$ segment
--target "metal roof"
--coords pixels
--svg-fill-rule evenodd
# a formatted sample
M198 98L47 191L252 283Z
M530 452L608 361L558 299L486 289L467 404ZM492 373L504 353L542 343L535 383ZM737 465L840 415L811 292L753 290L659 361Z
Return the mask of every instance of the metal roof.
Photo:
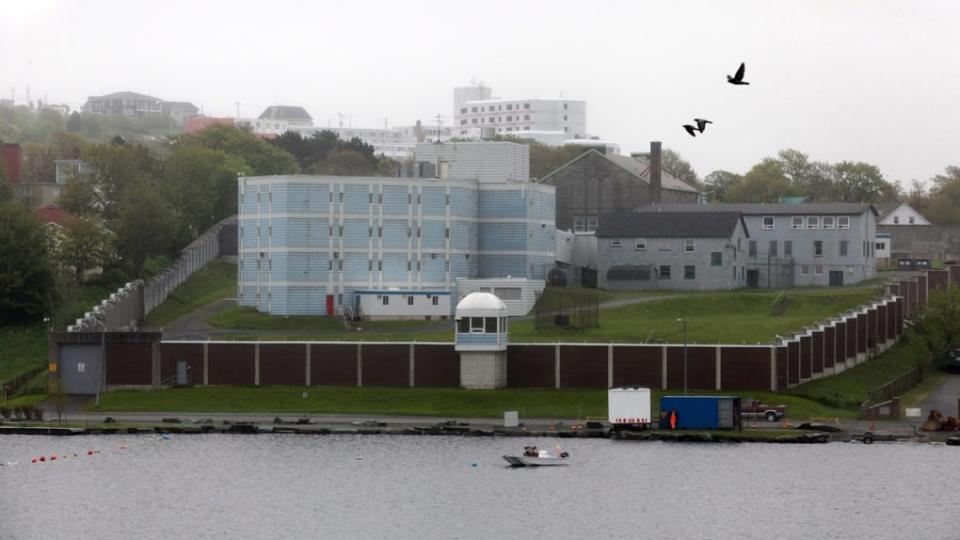
M814 203L794 204L772 203L726 203L724 204L670 204L652 205L640 208L638 212L717 212L728 211L739 212L745 215L859 215L871 210L877 216L877 209L870 203Z
M741 213L732 211L720 212L657 212L615 211L602 214L599 220L599 227L595 233L597 237L612 238L624 237L649 238L729 238L734 234L737 223L743 223L744 231L749 235Z
M648 160L628 156L603 154L594 149L590 149L582 154L540 179L541 183L575 162L588 156L594 155L605 159L625 170L648 184L650 183L650 164ZM661 172L661 189L677 191L698 192L696 188L675 177L665 170Z

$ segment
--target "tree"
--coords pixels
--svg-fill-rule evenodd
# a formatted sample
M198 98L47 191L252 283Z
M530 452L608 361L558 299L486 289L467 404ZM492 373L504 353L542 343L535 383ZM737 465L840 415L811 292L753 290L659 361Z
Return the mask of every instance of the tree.
M130 263L135 276L143 277L144 263L149 256L168 254L173 249L180 233L182 223L176 210L162 197L158 188L144 179L136 179L126 188L118 205L118 215L113 228L117 233L117 247L119 256Z
M371 175L376 173L376 164L360 153L354 150L344 149L337 149L329 153L325 160L313 163L307 171L313 174L317 174L343 176L358 176Z
M960 224L960 167L950 166L945 169L945 174L936 175L931 181L932 186L928 195L923 194L921 186L915 186L914 192L920 192L910 198L911 204L933 222L940 224Z
M11 186L8 182L6 176L6 166L2 155L0 155L0 205L1 205L13 200L13 191Z
M81 115L76 111L72 112L67 120L66 126L66 130L71 133L80 133L82 130L82 122Z
M677 178L683 181L693 187L700 189L702 186L698 177L692 166L678 153L670 149L664 149L662 153L662 169Z
M704 192L709 202L716 203L723 203L728 202L728 193L730 189L743 180L742 176L726 171L718 170L709 174L705 177L704 188Z
M104 203L101 194L96 188L93 181L87 177L75 177L67 180L59 198L58 203L61 207L75 215L84 216L95 216L102 215Z
M34 142L28 142L23 144L24 163L23 172L23 177L26 182L54 182L56 172L54 160L55 156L52 150L48 145Z
M105 266L113 252L114 235L94 218L86 218L79 216L69 216L65 219L63 234L55 250L58 259L62 267L73 271L75 283L81 283L85 272L92 269Z
M286 131L270 143L291 154L297 161L302 170L323 174L374 174L381 167L373 146L356 137L346 141L341 140L337 134L326 130L313 133L313 137L305 138L297 132ZM365 161L365 165L361 166L355 156L359 156ZM337 170L358 171L341 173L333 172Z
M192 135L184 135L177 137L174 141L174 145L189 144L201 146L213 150L221 151L243 160L253 175L267 175L290 174L298 172L299 168L295 159L290 153L259 138L249 130L225 125L214 125Z
M771 203L778 202L782 197L792 195L790 187L782 165L779 161L771 158L766 158L760 163L756 165L743 177L742 181L736 182L728 187L726 195L726 202L753 203Z
M822 162L811 162L806 154L793 149L783 149L778 154L778 161L780 162L791 189L797 195L805 197L807 202L829 202L835 200L833 178L834 173L833 168L830 164Z
M915 325L915 329L924 341L928 350L933 358L939 360L944 358L949 351L956 347L960 338L960 287L952 285L945 289L931 294L924 314Z
M0 260L0 324L15 324L38 321L48 314L53 303L55 281L44 226L25 209L13 203L0 206L0 252L4 253Z
M139 180L151 180L158 177L162 163L144 147L139 145L130 145L117 136L111 143L95 145L87 150L85 157L93 172L88 174L86 179L91 183L90 189L94 190L100 201L99 209L104 220L108 223L118 217L118 204L128 186ZM84 197L83 202L90 199Z
M555 147L545 145L537 142L526 140L513 140L517 142L528 144L530 151L529 157L530 169L530 178L541 179L558 169L565 164L586 152L589 149L576 145L567 145ZM503 140L512 140L506 138Z
M164 165L163 180L161 187L164 196L170 204L181 212L192 230L194 236L198 235L220 220L237 212L237 173L250 173L249 168L241 159L223 152L193 145L181 145L174 148Z
M895 189L884 178L881 172L876 166L862 162L854 162L844 161L834 165L835 179L836 199L844 202L865 203L874 203L887 199L892 191L895 195Z

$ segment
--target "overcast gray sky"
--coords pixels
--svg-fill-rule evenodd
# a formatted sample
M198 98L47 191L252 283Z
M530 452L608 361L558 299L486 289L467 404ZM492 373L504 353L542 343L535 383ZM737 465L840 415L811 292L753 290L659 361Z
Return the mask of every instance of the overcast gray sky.
M24 98L28 84L35 98L81 106L87 96L127 90L196 103L210 115L234 115L238 101L242 117L255 116L270 104L304 105L319 126L335 121L338 111L350 117L354 127L410 124L419 118L429 123L439 113L452 120L452 88L478 78L503 97L564 97L587 100L588 132L620 144L625 152L647 149L649 140L659 140L688 159L702 177L717 168L741 173L760 160L790 146L823 161L858 160L877 164L889 180L926 180L949 165L960 165L960 38L960 1L691 2L515 1L458 2L396 1L147 2L30 0L4 3L0 13L0 96ZM680 128L696 116L715 121L703 136L692 139ZM745 60L750 86L734 87L724 81Z

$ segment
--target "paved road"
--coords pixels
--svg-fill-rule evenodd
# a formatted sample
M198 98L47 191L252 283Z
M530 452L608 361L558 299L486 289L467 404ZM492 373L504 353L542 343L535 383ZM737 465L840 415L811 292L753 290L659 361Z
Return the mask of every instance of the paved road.
M960 374L956 374L950 373L940 387L929 394L918 406L922 409L923 419L933 409L939 410L945 416L958 416L958 399L960 399Z

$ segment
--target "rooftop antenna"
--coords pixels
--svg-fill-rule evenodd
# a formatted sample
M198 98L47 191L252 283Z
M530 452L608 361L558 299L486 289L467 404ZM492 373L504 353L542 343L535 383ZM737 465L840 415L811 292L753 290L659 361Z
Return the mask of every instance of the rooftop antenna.
M437 136L435 142L439 143L440 141L440 132L441 134L443 116L442 115L438 113L435 117L437 122Z
M343 121L344 115L341 113L337 113L339 122L339 128L343 129Z
M390 129L388 127L388 118L384 118L384 129L386 130Z

